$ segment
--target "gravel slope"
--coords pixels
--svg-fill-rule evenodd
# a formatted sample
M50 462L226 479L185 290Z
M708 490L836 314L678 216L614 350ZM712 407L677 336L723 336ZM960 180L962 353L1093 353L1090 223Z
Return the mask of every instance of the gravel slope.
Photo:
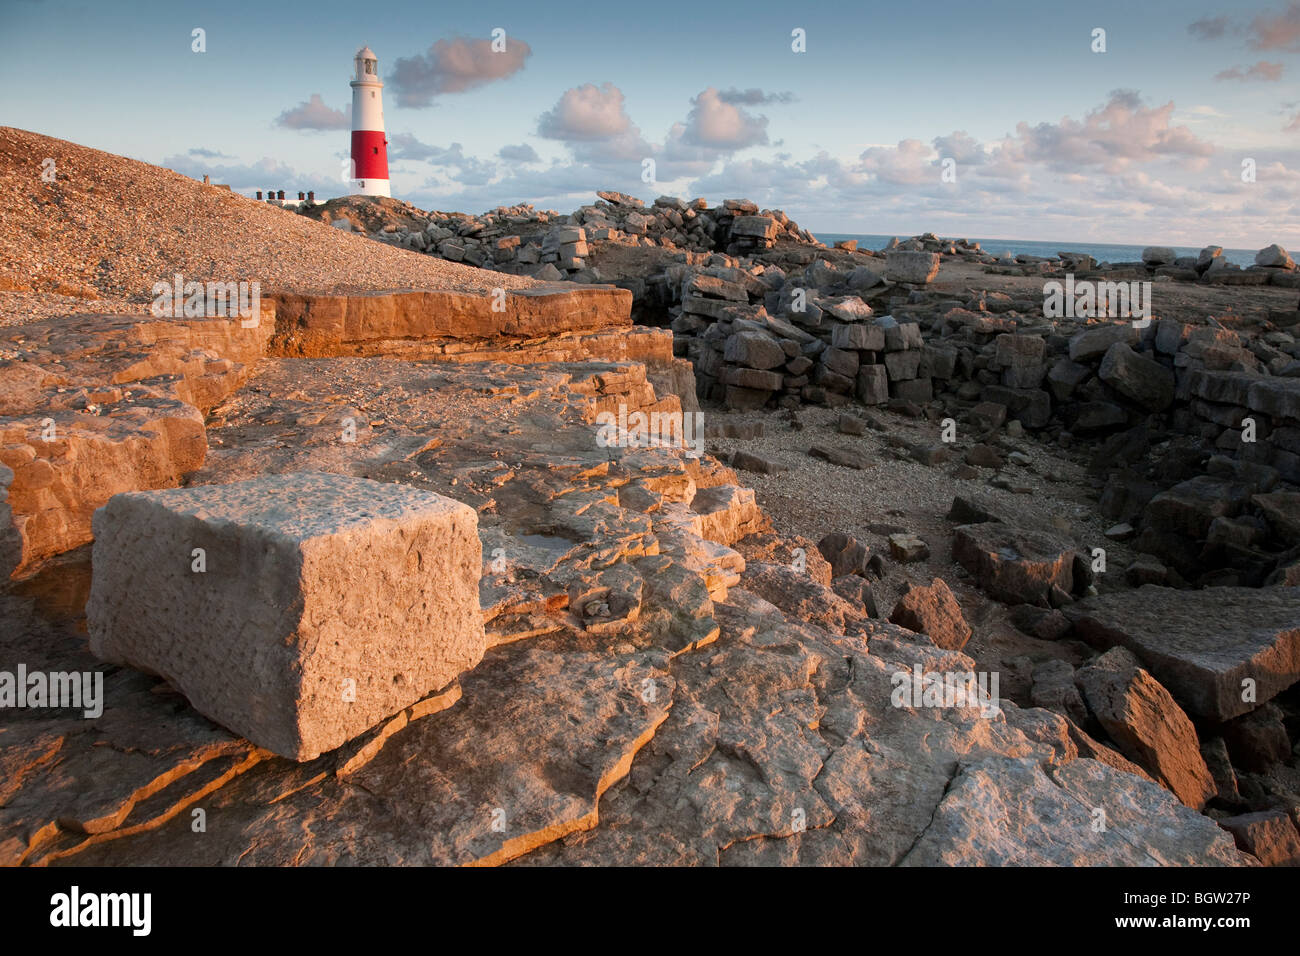
M220 189L211 188L173 171L19 129L0 126L0 324L12 325L51 315L90 311L131 312L147 310L152 285L179 272L187 280L260 281L262 291L353 291L412 287L479 291L535 285L533 280L482 270L404 250L345 233L290 212ZM46 156L55 160L56 182L42 181L42 161Z

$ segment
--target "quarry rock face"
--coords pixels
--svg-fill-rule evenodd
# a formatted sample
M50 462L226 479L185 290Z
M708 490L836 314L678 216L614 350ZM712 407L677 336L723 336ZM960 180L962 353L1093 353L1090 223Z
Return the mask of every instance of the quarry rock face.
M201 713L277 754L303 762L342 744L450 682L481 659L486 644L477 597L482 555L474 509L444 497L407 487L333 475L308 473L281 475L222 485L117 495L96 515L93 589L86 609L92 650L97 656L166 677Z

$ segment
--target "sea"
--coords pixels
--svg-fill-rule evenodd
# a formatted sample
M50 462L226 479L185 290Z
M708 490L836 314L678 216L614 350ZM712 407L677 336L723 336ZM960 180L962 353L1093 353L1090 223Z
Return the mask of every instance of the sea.
M1003 239L983 239L975 237L941 237L946 238L966 238L972 242L978 242L985 252L1001 257L1005 253L1052 257L1061 252L1075 252L1090 255L1099 262L1139 262L1144 246L1134 245L1058 242ZM829 246L838 241L856 239L861 247L880 250L894 237L889 235L874 235L823 233L813 231L816 238ZM1222 255L1225 259L1244 268L1253 265L1257 250L1231 249L1224 247ZM1173 247L1178 256L1197 256L1201 248ZM899 241L910 237L898 234Z

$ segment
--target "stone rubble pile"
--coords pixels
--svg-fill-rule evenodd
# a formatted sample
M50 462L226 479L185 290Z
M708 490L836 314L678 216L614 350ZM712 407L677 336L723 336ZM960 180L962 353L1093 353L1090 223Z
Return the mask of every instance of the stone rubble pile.
M700 253L720 252L732 256L760 253L774 248L779 240L821 247L813 235L778 210L761 209L750 200L727 200L712 208L703 197L688 200L663 195L647 206L643 200L617 192L599 191L597 203L585 205L567 215L537 210L530 204L500 207L480 215L421 211L409 204L386 200L387 206L370 208L390 211L387 217L356 215L354 196L301 211L343 228L366 230L376 240L482 268L551 281L563 279L587 283L605 281L599 269L588 262L594 246L666 249Z

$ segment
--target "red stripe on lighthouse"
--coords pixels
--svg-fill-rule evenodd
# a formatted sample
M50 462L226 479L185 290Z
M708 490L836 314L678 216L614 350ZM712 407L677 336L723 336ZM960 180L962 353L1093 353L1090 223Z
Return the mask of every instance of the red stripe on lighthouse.
M385 132L381 131L355 130L351 132L351 155L355 165L354 179L372 179L385 180L389 179L387 162Z

